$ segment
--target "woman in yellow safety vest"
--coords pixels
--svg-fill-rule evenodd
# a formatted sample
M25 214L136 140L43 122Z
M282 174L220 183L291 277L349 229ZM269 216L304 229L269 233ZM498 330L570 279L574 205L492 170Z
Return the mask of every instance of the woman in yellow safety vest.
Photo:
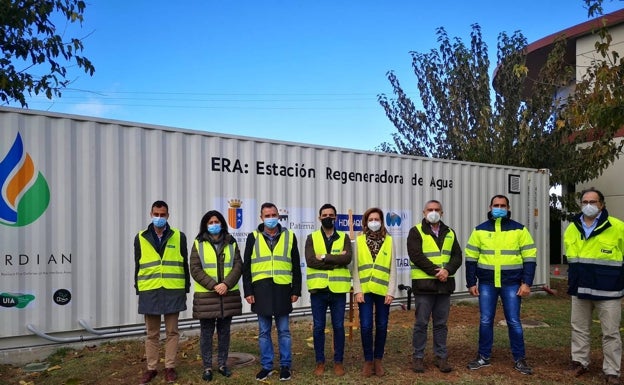
M222 214L214 209L206 213L201 219L199 232L193 244L190 260L190 273L195 281L193 307L193 318L200 319L200 349L204 369L202 377L203 381L211 381L213 377L212 372L212 339L216 325L218 340L218 372L225 377L230 377L232 373L227 365L232 317L242 313L242 304L238 284L242 271L243 264L238 246L233 236L228 233L228 226Z
M393 255L392 238L387 232L383 219L383 211L378 208L369 208L364 214L362 220L362 232L357 238L357 245L356 261L353 273L353 284L355 296L355 300L359 305L360 330L365 362L362 371L363 377L369 377L373 375L384 376L382 361L386 339L390 305L396 295L396 266ZM375 337L373 341L373 314L375 314Z

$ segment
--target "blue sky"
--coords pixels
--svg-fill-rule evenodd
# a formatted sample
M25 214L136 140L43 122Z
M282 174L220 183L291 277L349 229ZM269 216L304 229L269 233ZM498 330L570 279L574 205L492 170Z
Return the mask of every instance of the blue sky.
M59 100L51 101L38 96L29 100L29 108L215 132L366 150L371 150L384 141L390 141L394 128L377 102L377 94L393 92L385 76L387 71L394 70L402 84L414 99L418 99L409 51L426 52L437 47L435 32L437 27L445 27L449 35L468 42L472 24L478 22L495 63L497 37L500 32L522 31L530 42L588 20L582 0L527 0L520 2L493 0L464 1L368 0L351 1L301 0L233 1L89 0L82 29L68 28L67 33L85 37L85 54L97 69L93 77L73 69L70 76L74 81ZM621 8L624 2L605 0L605 14Z

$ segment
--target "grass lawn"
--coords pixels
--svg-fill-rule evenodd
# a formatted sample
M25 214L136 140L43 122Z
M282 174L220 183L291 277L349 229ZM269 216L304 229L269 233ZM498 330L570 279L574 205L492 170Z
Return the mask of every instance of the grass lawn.
M312 336L311 319L293 318L291 324L293 347L293 373L291 383L306 384L494 384L516 385L525 384L603 384L600 324L595 320L592 332L592 361L589 372L577 380L565 373L570 353L569 298L565 293L566 279L552 279L552 288L556 290L556 295L533 294L522 304L522 318L525 325L525 338L528 363L534 368L534 376L525 376L513 370L506 325L496 325L492 366L476 371L466 370L466 363L476 356L479 317L477 303L473 301L455 302L451 309L448 340L449 358L454 370L447 374L440 373L433 365L430 345L425 356L426 372L420 375L411 371L413 311L392 310L385 356L383 362L387 374L383 377L363 378L360 374L363 363L359 330L355 329L351 341L347 338L344 363L347 372L344 377L334 377L331 363L327 362L325 375L319 378L312 375L315 364ZM22 368L8 365L0 365L1 384L16 385L138 384L145 365L142 339L109 342L76 350L61 348L46 360L51 366L46 372L26 373ZM192 335L182 341L179 348L177 369L179 377L177 384L202 384L198 336ZM257 324L250 323L233 327L231 351L258 355ZM233 368L233 377L225 378L214 372L214 380L209 384L258 384L254 375L260 368L257 361L250 366ZM331 361L331 331L327 330L326 355ZM161 370L152 383L165 384L161 364ZM279 384L279 374L274 374L265 383ZM498 307L496 321L503 321L502 309ZM540 327L528 327L540 323L548 325Z

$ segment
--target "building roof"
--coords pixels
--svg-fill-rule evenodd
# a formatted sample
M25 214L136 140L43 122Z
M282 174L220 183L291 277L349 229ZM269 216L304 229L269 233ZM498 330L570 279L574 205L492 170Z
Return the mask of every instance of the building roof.
M562 37L566 37L566 47L565 60L576 68L576 40L580 38L591 34L603 26L603 21L608 27L624 23L624 9L616 11L568 28L542 38L528 45L526 49L526 65L528 68L528 74L523 95L528 96L532 93L533 80L537 78L540 70L546 62L548 55L552 49L555 42ZM496 77L494 74L494 84Z

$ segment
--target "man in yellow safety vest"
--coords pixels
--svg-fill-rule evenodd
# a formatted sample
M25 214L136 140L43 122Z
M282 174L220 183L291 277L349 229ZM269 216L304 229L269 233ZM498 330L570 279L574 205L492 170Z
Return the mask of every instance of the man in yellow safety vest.
M319 211L319 219L321 223L321 228L308 235L305 245L305 255L307 267L307 286L310 293L310 297L313 322L313 334L316 364L314 374L318 376L323 375L325 368L325 330L327 309L330 309L333 332L334 372L336 376L343 376L345 372L343 362L345 338L344 321L346 301L346 294L351 290L351 274L349 268L352 258L352 248L349 236L343 232L335 230L335 223L337 215L336 208L328 203L322 206Z
M440 202L436 200L430 200L424 206L422 222L413 227L408 234L407 243L407 249L411 264L412 289L415 300L415 320L413 334L413 350L412 370L417 373L425 372L424 359L429 319L432 319L433 330L434 364L441 372L447 373L453 370L448 362L447 339L448 330L447 324L450 308L450 295L455 291L455 283L454 274L461 265L462 261L462 251L459 245L455 232L441 220L444 213Z
M187 243L185 234L178 229L170 227L167 221L169 217L168 206L164 201L157 201L152 204L150 215L152 223L148 227L137 234L134 241L135 277L135 288L138 295L138 314L144 314L147 334L145 345L147 368L141 379L140 385L148 383L157 375L157 366L159 359L159 343L161 319L161 315L164 315L166 335L165 352L165 380L169 383L175 382L177 375L175 369L177 351L179 339L178 322L179 312L186 310L186 295L189 291L190 283L188 260Z
M260 362L262 369L256 374L256 380L264 382L273 372L273 364L274 352L271 337L272 320L274 317L278 336L278 342L280 357L280 381L291 380L292 351L292 344L289 326L289 314L293 311L292 303L296 302L301 295L301 278L300 257L294 232L281 226L279 222L279 215L277 207L272 203L267 202L261 205L260 216L262 223L247 237L244 255L243 274L243 282L245 299L251 306L251 310L258 315L259 333L258 339L260 352Z

